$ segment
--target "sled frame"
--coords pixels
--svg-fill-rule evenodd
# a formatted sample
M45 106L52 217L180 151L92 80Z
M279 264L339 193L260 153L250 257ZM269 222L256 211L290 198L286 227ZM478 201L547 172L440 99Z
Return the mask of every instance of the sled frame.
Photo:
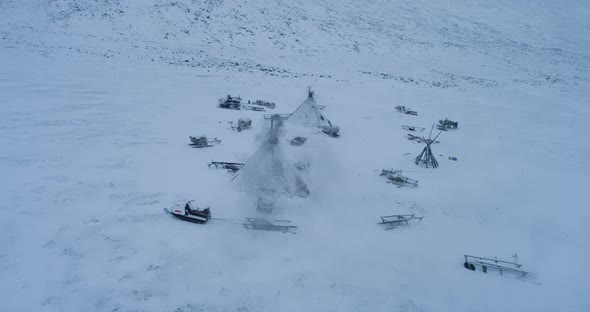
M489 268L495 269L499 271L500 275L504 275L504 272L513 272L519 274L521 278L527 276L530 272L521 269L522 265L518 263L509 261L480 257L468 255L464 255L466 268L468 264L473 266L474 268L481 267L483 272L486 274Z
M422 221L423 217L418 217L417 218L415 214L406 214L402 215L394 215L382 216L380 217L381 221L378 224L386 226L386 230L391 230L401 225L409 225L409 221L414 220L418 220L417 223L419 223Z
M295 230L298 226L291 225L291 221L285 220L274 220L270 221L262 218L246 218L246 222L243 223L243 225L246 229L253 230L276 231L286 233L290 233L295 234Z
M225 169L231 172L234 172L240 170L244 165L243 163L223 162L222 162L213 161L208 164L208 168L212 169L211 168L212 166L217 169Z
M422 132L427 128L414 126L407 125L402 125L402 129L409 131L417 131Z

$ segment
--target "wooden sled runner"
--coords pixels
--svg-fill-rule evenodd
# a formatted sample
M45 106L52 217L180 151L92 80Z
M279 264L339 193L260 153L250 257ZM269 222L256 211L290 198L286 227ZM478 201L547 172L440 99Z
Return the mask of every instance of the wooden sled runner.
M415 116L419 115L418 114L417 112L410 109L404 106L399 105L401 106L396 106L395 108L398 112Z
M189 145L195 148L199 148L210 147L218 144L222 141L216 138L212 139L207 139L207 137L205 136L196 137L194 136L189 136L191 143L189 143Z
M223 162L219 162L213 161L207 165L210 169L213 165L213 167L219 169L225 169L231 172L234 172L240 170L244 165L243 163Z
M274 220L270 221L262 218L246 218L246 222L242 224L246 229L255 230L273 231L277 231L285 233L289 232L290 233L295 234L295 230L298 226L291 225L291 221L285 220Z
M242 108L243 108L247 110L257 111L264 112L265 110L265 108L263 107L251 105L244 105L243 103Z
M423 137L416 136L409 133L406 135L408 136L408 140L417 142L418 143L426 143L426 139ZM434 141L431 143L440 143L440 141Z
M387 183L391 183L398 186L398 188L403 186L410 187L414 188L418 186L418 180L415 180L402 175L402 170L387 169L383 169L381 174L380 175L380 176L384 176L388 179Z
M535 281L537 274L527 271L522 268L522 264L517 263L518 255L513 254L514 261L510 261L475 256L468 255L464 255L465 259L464 266L467 270L475 271L479 269L484 273L487 273L491 271L497 271L500 275L515 278L519 280L529 282L535 284L541 284Z
M402 127L404 130L411 131L419 131L421 132L425 130L425 128L423 127L412 126L406 125L402 125Z
M409 225L409 221L416 220L418 224L422 221L423 217L416 217L415 214L408 214L404 215L398 215L380 216L381 220L378 224L386 226L386 230L390 230L395 228L401 225Z

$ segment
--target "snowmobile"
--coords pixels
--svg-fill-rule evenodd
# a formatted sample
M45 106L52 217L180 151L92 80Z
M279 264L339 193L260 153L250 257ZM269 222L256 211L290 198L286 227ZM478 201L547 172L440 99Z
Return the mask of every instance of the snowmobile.
M194 200L190 200L185 204L183 209L181 204L177 204L173 206L170 210L168 208L164 208L165 212L169 213L178 218L190 222L202 224L207 222L211 217L210 207L201 208L195 205Z
M237 96L238 97L232 97L231 95L227 95L227 98L223 98L219 99L217 107L219 108L228 109L240 110L242 105L241 104L241 97Z

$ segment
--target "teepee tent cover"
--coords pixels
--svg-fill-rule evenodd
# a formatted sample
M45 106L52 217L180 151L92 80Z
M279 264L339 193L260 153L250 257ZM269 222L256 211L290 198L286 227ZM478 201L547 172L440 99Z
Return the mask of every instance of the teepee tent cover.
M231 181L232 186L237 190L256 196L276 196L281 195L305 197L309 196L309 191L306 185L298 175L293 164L287 158L281 147L281 144L278 139L278 130L280 127L281 121L280 117L274 118L275 126L271 126L268 137L260 147L234 176Z
M323 116L315 100L313 91L309 91L307 99L289 116L288 121L291 124L304 126L309 127L316 127L332 126L329 120Z

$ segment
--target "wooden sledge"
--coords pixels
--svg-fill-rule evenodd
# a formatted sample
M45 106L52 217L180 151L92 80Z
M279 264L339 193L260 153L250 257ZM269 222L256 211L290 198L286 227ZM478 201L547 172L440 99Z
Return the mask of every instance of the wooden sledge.
M402 127L404 130L411 131L418 131L422 132L426 129L423 127L412 126L406 125L402 125Z
M417 224L418 223L422 222L423 217L416 217L415 214L408 214L404 215L398 215L380 216L381 220L378 224L387 226L386 230L390 230L404 224L409 226L409 221L414 220L418 220Z
M290 233L295 234L295 230L298 226L291 225L291 221L285 220L274 220L270 221L262 218L246 218L246 222L242 224L246 229L253 230L276 231L285 233L289 232Z
M189 143L189 145L195 148L199 148L210 147L218 144L222 141L216 138L212 139L208 139L204 136L199 137L189 136L191 143Z
M240 170L244 165L243 163L223 162L219 162L213 161L208 164L209 169L213 166L218 169L225 169L231 172L234 172Z

